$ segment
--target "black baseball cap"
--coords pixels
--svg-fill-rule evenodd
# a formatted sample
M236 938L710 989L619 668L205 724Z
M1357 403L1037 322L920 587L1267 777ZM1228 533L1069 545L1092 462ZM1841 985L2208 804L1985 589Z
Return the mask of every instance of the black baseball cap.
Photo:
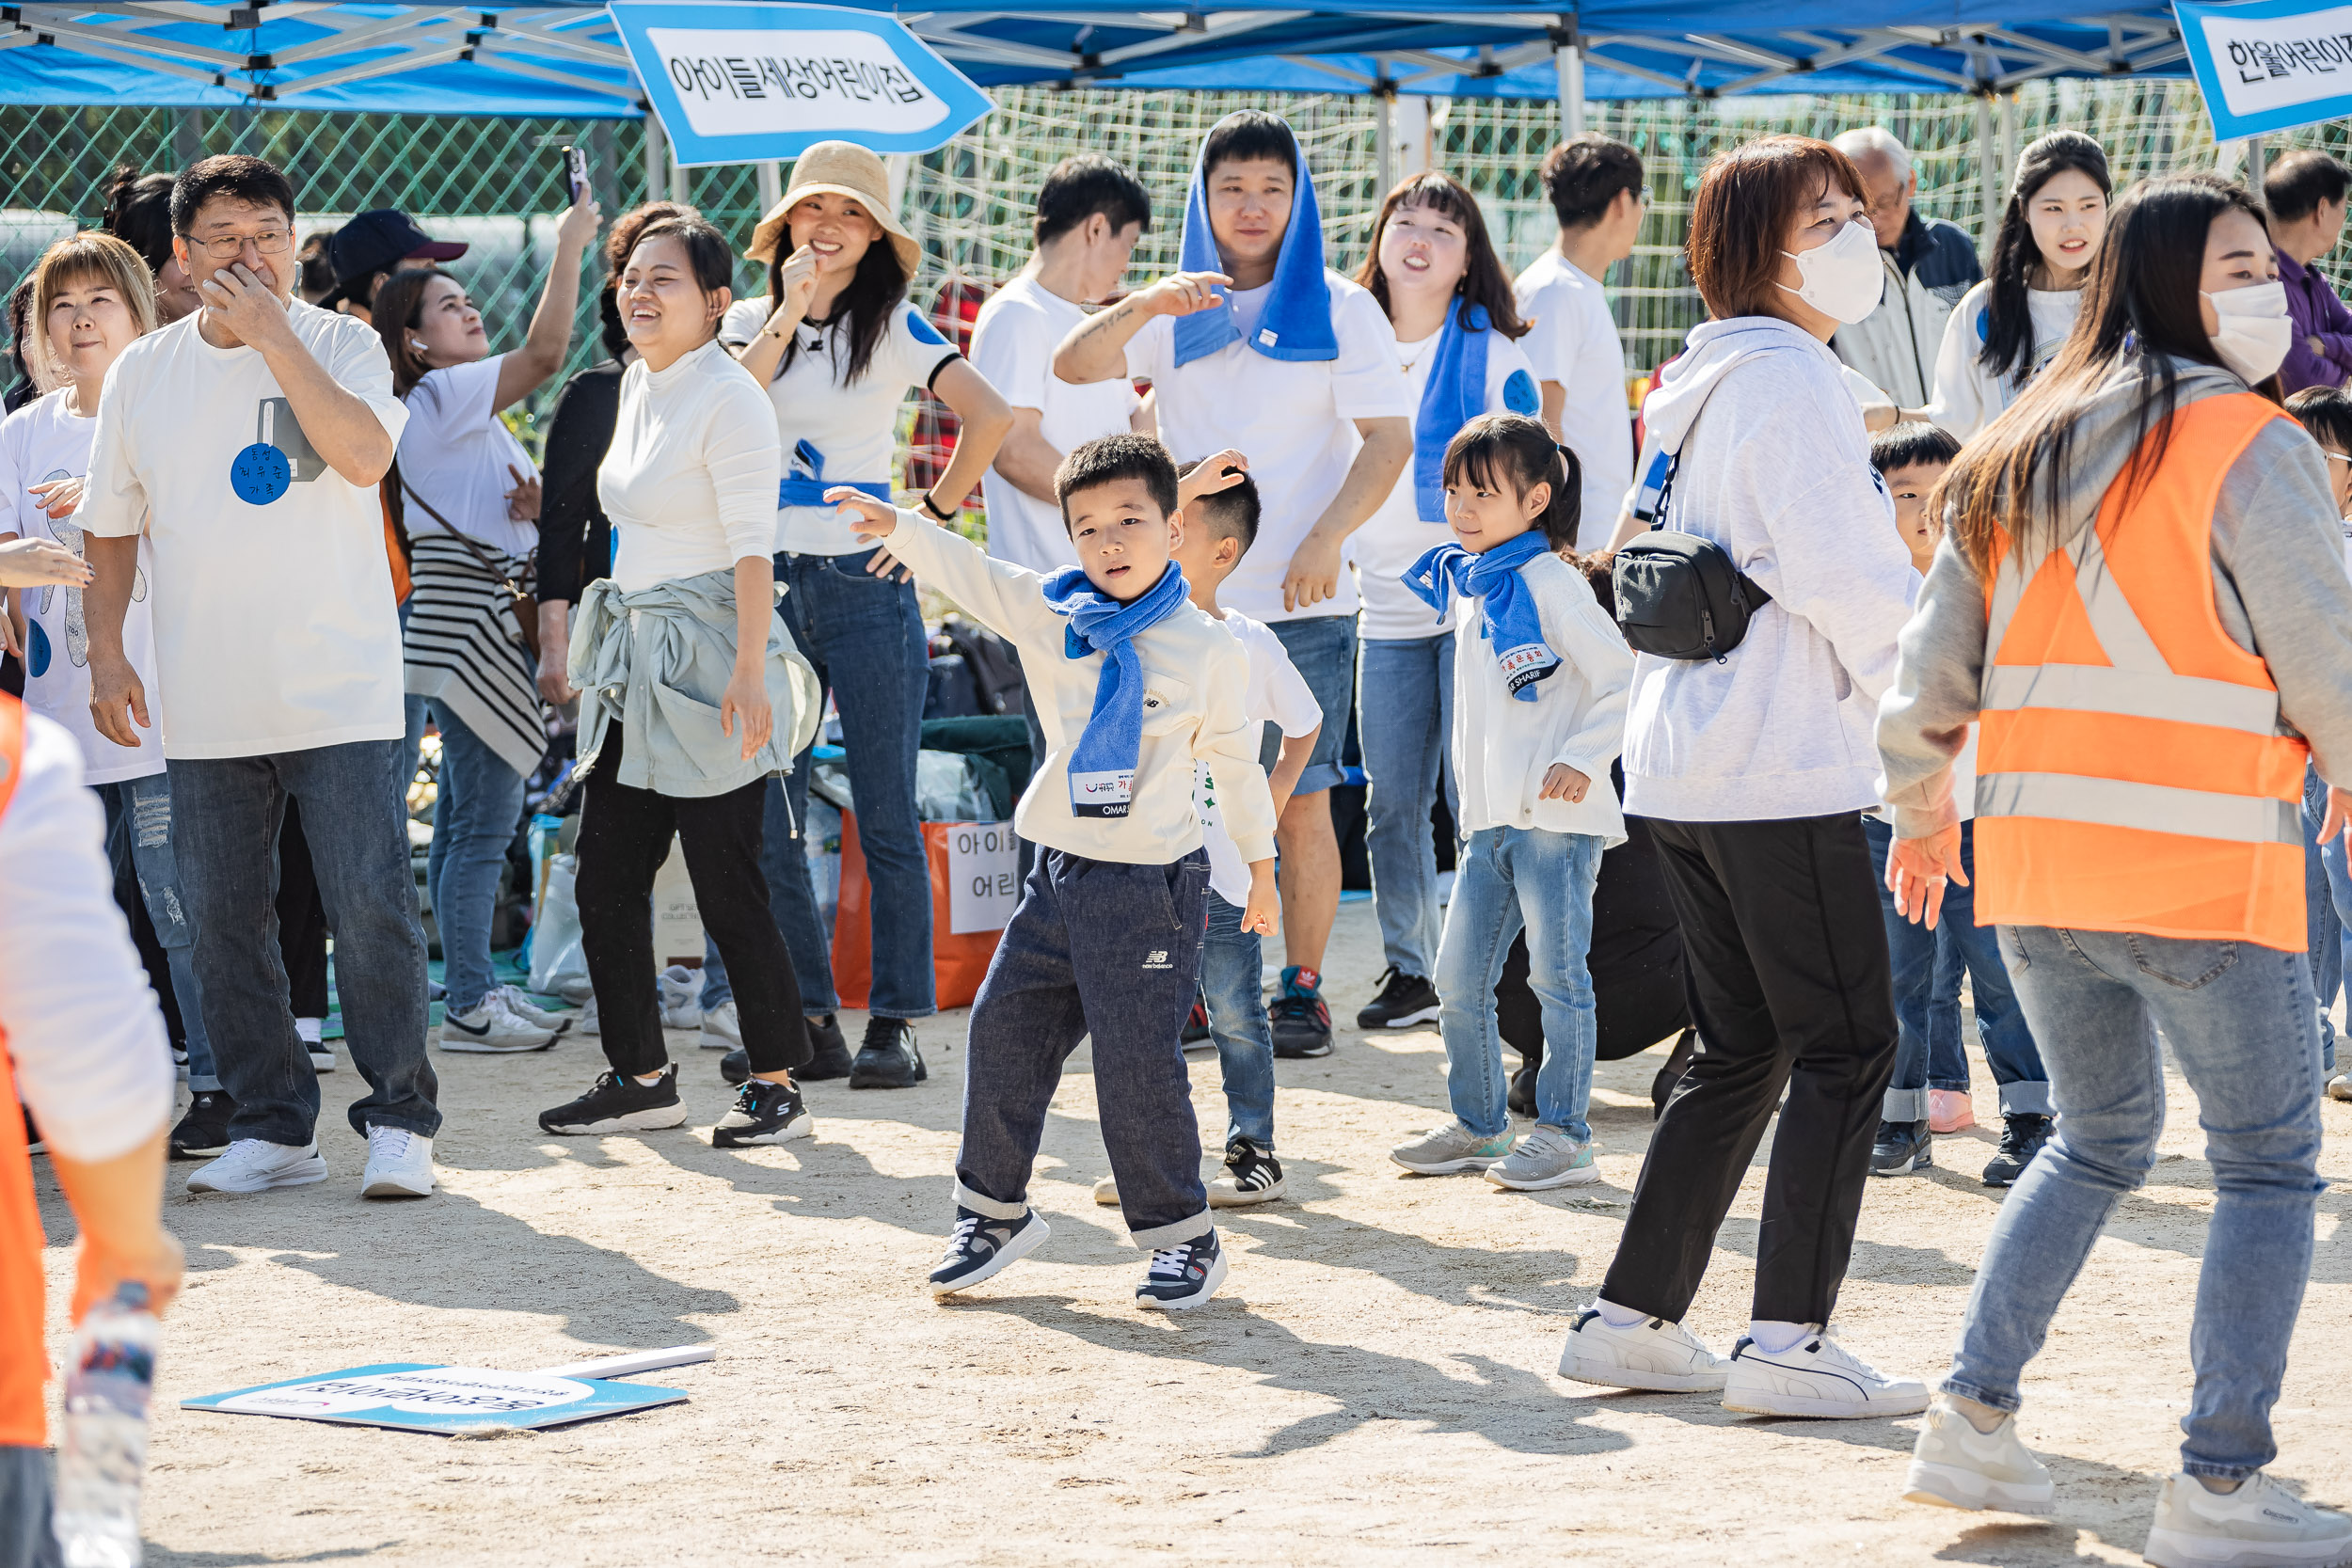
M402 260L413 258L442 261L453 260L467 253L467 243L432 240L406 214L390 208L359 214L338 229L328 245L328 258L337 281L336 289L320 303L326 309L353 295L355 287L376 274L394 270Z

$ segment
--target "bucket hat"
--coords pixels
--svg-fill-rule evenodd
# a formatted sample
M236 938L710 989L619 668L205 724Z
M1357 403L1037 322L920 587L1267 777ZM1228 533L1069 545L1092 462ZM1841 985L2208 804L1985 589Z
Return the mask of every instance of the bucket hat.
M745 255L753 261L765 263L776 261L789 232L786 215L795 204L813 195L831 194L855 199L885 232L910 280L920 268L921 247L898 221L889 192L887 173L882 158L868 149L847 141L818 142L805 150L794 163L790 183L780 200L760 219Z

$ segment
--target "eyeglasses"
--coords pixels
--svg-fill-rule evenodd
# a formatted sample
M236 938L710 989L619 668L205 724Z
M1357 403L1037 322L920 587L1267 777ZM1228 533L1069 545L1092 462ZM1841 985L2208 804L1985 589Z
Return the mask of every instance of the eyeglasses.
M232 261L242 254L248 244L259 253L264 255L282 254L291 248L293 238L291 231L283 230L263 230L246 236L225 236L204 239L187 238L191 249L200 251L212 260L223 261Z
M2328 462L2342 463L2352 465L2352 454L2339 452L2323 450L2323 456Z

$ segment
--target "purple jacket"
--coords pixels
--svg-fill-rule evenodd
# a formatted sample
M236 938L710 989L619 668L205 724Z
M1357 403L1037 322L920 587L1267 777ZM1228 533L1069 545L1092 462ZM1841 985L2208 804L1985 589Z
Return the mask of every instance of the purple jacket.
M2295 325L2295 339L2279 372L2282 390L2289 394L2314 385L2340 386L2352 374L2352 314L2316 267L2305 267L2281 251L2278 255L2280 279L2284 285L2289 315ZM2314 356L2307 340L2317 337L2324 352Z

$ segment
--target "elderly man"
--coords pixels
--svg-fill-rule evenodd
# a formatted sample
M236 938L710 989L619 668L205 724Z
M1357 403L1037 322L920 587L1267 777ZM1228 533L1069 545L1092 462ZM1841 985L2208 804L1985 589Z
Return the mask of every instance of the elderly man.
M1842 360L1902 408L1923 407L1932 399L1934 368L1948 316L1963 293L1984 276L1973 243L1963 230L1948 222L1921 217L1913 208L1918 182L1908 150L1884 129L1874 126L1846 132L1833 141L1857 166L1887 275L1885 295L1879 309L1859 325L1840 327L1830 344Z
M2269 229L2295 327L2295 341L2280 370L2280 390L2290 393L2313 386L2342 387L2352 375L2352 316L2315 263L2336 247L2344 228L2348 195L2352 195L2352 170L2324 151L2309 148L2289 152L2272 164L2262 184Z

